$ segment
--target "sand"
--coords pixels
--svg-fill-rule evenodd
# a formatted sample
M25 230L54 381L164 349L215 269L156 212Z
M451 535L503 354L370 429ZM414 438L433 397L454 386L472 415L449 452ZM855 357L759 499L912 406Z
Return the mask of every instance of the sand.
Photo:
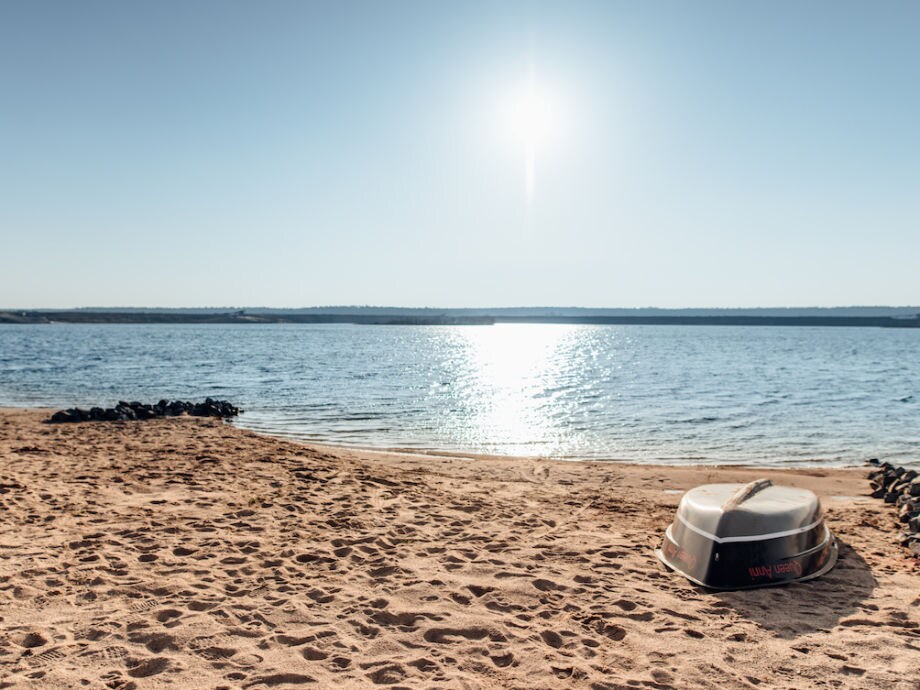
M506 458L429 457L315 447L254 435L217 420L185 418L135 422L47 425L47 411L2 410L0 419L0 686L17 688L312 687L505 688L920 688L920 568L896 543L892 508L868 498L863 470L760 470L707 467L673 468ZM841 560L830 574L813 582L743 592L711 593L662 568L653 553L684 489L710 481L746 481L763 475L819 493L841 544Z

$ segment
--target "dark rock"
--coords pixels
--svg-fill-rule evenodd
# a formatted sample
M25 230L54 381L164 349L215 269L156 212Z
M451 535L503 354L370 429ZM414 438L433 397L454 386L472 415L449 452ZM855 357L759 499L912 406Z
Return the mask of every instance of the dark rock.
M907 489L907 493L912 496L920 497L920 478L913 480Z
M190 405L182 401L173 401L167 404L167 412L169 416L178 416L187 412L190 406Z
M872 458L867 461L867 464L875 466L879 466L879 459L877 458Z
M879 476L874 480L883 486L890 484L898 480L898 478L893 475L890 470L886 470L879 472Z
M884 499L885 503L894 504L898 498L899 494L889 491L884 495Z
M229 402L208 398L203 403L193 403L185 401L171 401L163 399L153 405L135 401L129 402L119 401L114 408L105 409L97 407L87 410L72 408L54 413L49 421L57 423L89 421L110 421L143 420L185 414L207 417L228 418L243 412Z
M911 519L918 516L920 512L916 510L913 506L905 503L901 506L898 514L898 518L900 522L907 523Z
M920 516L911 518L908 522L908 529L912 532L920 533Z

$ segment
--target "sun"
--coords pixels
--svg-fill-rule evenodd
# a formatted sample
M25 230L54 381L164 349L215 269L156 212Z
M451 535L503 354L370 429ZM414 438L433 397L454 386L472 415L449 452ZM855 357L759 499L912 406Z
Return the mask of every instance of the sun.
M555 126L552 101L547 90L539 85L532 75L528 81L510 94L505 110L506 126L511 136L522 148L525 161L525 191L528 203L533 201L537 153L545 145Z
M538 87L532 79L514 94L510 100L507 115L509 128L514 137L520 141L526 149L536 149L544 143L552 128L553 120L553 110L547 94Z

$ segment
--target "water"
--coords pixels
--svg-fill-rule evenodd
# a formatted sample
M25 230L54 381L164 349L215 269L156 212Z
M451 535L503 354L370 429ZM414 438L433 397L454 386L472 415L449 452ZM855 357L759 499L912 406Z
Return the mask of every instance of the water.
M0 325L0 405L110 406L120 399L226 398L247 409L237 424L257 431L334 444L669 463L750 463L770 465L859 464L871 455L902 464L920 464L920 331L860 328L526 325L431 327L327 325L60 325L44 326Z

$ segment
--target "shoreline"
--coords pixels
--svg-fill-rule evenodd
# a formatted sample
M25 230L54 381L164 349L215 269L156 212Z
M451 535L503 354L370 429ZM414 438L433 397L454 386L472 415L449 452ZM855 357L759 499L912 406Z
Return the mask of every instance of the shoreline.
M850 464L839 464L834 461L812 462L790 460L785 464L756 465L746 461L730 462L684 460L671 463L658 461L641 462L624 458L595 458L579 456L521 455L467 451L459 449L441 449L432 447L381 446L351 445L313 441L295 436L259 430L238 424L233 420L228 420L231 425L241 430L274 439L333 450L373 453L387 453L428 458L466 458L470 460L504 458L520 460L539 460L570 463L592 463L664 468L704 468L709 467L726 469L801 470L819 469L850 470L869 470L866 461L874 454L868 453L863 461ZM891 459L878 453L879 460L890 459L893 464L920 468L920 460Z
M647 309L625 310L562 308L485 309L333 308L327 309L164 309L0 309L0 325L102 324L107 325L129 324L134 325L170 324L190 325L341 324L372 326L493 326L499 324L553 324L619 326L756 326L854 328L920 328L920 313L911 307L780 309Z
M868 500L869 483L860 469L664 466L487 456L428 456L304 444L250 432L215 419L182 417L133 422L44 425L45 409L2 408L0 412L0 631L0 677L17 687L253 687L313 687L588 688L820 687L914 689L920 654L920 566L896 544L894 511L880 501ZM700 483L747 480L763 475L817 491L841 547L841 559L831 573L810 582L742 592L708 592L662 567L653 554L684 490Z
M619 310L586 310L575 308L476 309L451 309L349 308L293 310L260 308L252 309L207 310L155 309L126 310L110 309L16 310L0 309L0 325L109 324L187 324L191 325L228 324L254 325L277 324L334 324L420 326L487 326L503 324L632 325L646 325L827 327L920 328L920 314L909 307L854 308L858 311L887 312L854 314L848 308L780 309L733 309L673 310L639 309L623 313Z
M659 462L639 462L634 460L609 458L563 457L536 455L519 455L421 447L417 448L401 446L370 446L317 442L297 437L254 429L236 423L237 418L226 419L226 423L238 430L278 441L298 444L331 452L351 452L372 455L391 455L433 459L497 460L538 461L572 463L594 463L602 465L610 465L668 469L685 468L710 468L724 470L776 471L799 470L828 470L869 471L866 462L842 465L832 462L802 462L794 460L785 465L758 465L745 462L689 461L671 463ZM60 408L43 406L0 405L0 413L22 411L32 411L45 413L49 416ZM894 463L910 467L918 463L895 458ZM81 422L85 424L104 424L112 422Z

